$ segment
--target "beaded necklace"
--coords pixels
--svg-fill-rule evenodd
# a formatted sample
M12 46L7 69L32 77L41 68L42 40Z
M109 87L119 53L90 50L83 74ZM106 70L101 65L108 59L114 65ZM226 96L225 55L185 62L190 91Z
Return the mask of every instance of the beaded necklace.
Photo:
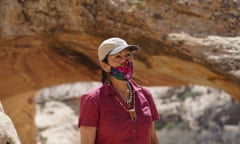
M129 92L130 90L129 94L130 92L130 97L132 97L131 100L133 97L133 108L131 109L126 108L118 98L116 95L115 98L119 103L124 110L129 113L129 115L132 121L136 121L137 120L137 116L135 108L135 95L133 95L132 89L129 83L130 82L127 82L129 86ZM131 101L132 103L132 100Z
M127 98L120 94L120 95L127 105L130 106L132 102L133 98L133 94L131 86L129 82L127 82L127 85L128 89L127 89L129 96L129 98Z

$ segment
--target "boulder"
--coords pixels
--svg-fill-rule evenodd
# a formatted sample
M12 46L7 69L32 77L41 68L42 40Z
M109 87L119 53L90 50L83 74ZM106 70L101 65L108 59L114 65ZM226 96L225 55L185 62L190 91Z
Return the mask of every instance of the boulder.
M1 118L0 125L0 143L3 144L21 144L20 139L19 141L18 135L16 131L15 127L11 119L7 114L5 114L1 105L1 101L0 104L0 120Z

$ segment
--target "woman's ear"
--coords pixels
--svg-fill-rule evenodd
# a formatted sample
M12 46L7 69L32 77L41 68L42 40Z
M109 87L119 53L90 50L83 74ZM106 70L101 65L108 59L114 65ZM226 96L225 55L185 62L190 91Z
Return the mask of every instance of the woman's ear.
M106 63L102 61L99 62L102 69L106 72L110 72L111 68L110 65L109 65Z

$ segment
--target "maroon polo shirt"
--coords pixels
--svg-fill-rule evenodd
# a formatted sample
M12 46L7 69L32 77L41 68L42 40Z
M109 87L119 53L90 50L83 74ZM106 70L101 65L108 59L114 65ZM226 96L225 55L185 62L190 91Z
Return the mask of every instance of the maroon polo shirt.
M158 120L159 116L154 102L152 96L149 91L145 88L138 85L132 80L129 80L130 83L133 89L133 93L135 96L136 104L135 104L137 116L137 121L132 121L130 117L128 112L121 106L114 96L120 97L110 84L109 86L105 83L100 87L90 91L85 94L81 97L80 104L80 108L79 127L84 126L90 126L97 127L96 141L94 142L97 144L150 144L151 135L152 121Z

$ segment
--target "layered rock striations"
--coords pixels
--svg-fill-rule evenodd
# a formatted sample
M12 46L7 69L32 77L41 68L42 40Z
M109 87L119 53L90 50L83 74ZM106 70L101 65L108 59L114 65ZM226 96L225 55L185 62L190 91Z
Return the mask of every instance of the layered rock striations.
M81 81L99 81L100 74L96 50L98 46L103 39L112 36L117 36L125 39L130 43L139 45L142 49L136 55L134 78L141 84L151 86L155 85L168 86L177 86L195 84L219 88L230 94L233 99L240 100L240 85L239 81L240 73L239 61L240 45L239 29L240 21L240 2L233 0L226 1L224 0L182 0L172 1L146 0L142 1L112 0L100 0L96 1L84 0L72 0L68 1L62 0L57 1L53 0L35 1L37 0L2 0L0 3L0 76L1 80L0 85L1 89L0 96L4 109L17 125L17 131L22 134L20 136L26 144L29 139L23 138L23 134L26 130L34 134L34 129L27 127L29 125L20 121L27 121L33 125L34 111L33 93L42 88L59 84L76 82ZM24 105L17 103L19 102L24 103ZM18 110L13 111L13 107Z
M136 71L135 78L142 83L148 85L167 85L171 86L193 84L205 85L220 88L231 94L234 98L238 99L239 85L239 54L240 44L238 35L239 31L239 1L201 1L193 0L185 1L181 0L175 1L104 1L79 1L75 0L69 1L55 1L51 0L41 1L27 0L29 1L1 1L1 18L4 20L0 22L1 48L2 50L1 55L4 68L5 67L4 71L10 71L9 75L3 72L2 77L6 76L9 81L9 86L15 83L27 84L26 92L30 84L34 87L35 83L40 83L35 89L54 84L74 81L62 76L77 70L77 65L81 69L94 70L98 70L96 54L97 47L103 38L111 36L116 36L123 37L131 43L137 44L143 48L136 56ZM59 72L60 78L56 79L57 76L52 72L45 70L55 66L59 69L63 66L64 71ZM20 74L19 78L11 80L14 69ZM52 76L55 82L44 82L44 79ZM143 79L146 77L141 73L155 77L154 79ZM98 80L97 77L93 77L83 80ZM75 82L84 79L76 77ZM34 62L25 62L32 58ZM16 61L10 60L11 57L16 58ZM55 64L62 60L61 64Z

